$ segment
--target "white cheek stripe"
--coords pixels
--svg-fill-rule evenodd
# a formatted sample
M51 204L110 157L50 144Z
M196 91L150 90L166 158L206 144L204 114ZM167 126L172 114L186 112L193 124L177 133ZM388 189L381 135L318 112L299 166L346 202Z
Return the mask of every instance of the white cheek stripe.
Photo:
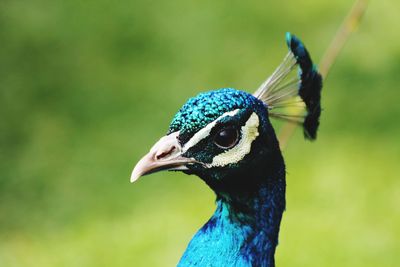
M192 147L199 143L203 139L208 137L211 131L217 122L224 117L229 116L233 117L234 116L239 112L239 109L237 109L232 111L228 112L225 113L210 123L200 130L195 134L193 136L183 147L182 149L182 153L184 153Z
M250 153L252 142L256 139L259 134L258 129L259 123L259 119L256 113L253 112L247 121L245 125L241 127L241 138L238 144L231 149L220 154L214 157L212 163L205 165L209 168L214 167L222 167L227 165L236 163L242 160L246 155Z

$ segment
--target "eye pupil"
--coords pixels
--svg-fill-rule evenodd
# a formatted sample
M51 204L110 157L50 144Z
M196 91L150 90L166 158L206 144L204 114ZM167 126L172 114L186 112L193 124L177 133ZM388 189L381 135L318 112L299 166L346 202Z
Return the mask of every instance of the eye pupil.
M230 148L237 144L238 138L238 133L236 129L232 128L226 128L221 130L216 134L215 139L214 141L217 146L224 148Z

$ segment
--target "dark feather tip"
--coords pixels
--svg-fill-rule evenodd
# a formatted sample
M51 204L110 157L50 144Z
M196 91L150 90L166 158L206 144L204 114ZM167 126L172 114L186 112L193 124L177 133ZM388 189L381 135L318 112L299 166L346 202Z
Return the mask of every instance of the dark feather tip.
M312 140L316 139L318 127L319 127L319 120L321 112L321 102L322 76L318 72L316 65L314 65L308 52L301 40L288 32L286 35L286 41L289 48L293 54L300 68L299 73L301 81L299 89L299 95L305 103L307 112L303 125L304 134L305 138Z

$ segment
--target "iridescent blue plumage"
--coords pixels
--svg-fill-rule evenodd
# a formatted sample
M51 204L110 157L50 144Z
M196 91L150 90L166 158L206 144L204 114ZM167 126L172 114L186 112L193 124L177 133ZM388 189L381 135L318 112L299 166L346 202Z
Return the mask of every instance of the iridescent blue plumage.
M256 105L256 103L260 101L250 94L246 92L237 90L232 88L223 88L217 90L201 93L195 97L189 99L174 117L170 125L169 132L173 132L178 130L182 133L195 132L199 129L202 128L225 112L239 108L250 107Z
M217 168L205 168L201 165L194 164L185 172L197 175L205 181L215 192L217 196L217 208L213 216L193 238L181 260L178 266L273 266L275 249L278 241L279 226L285 205L285 168L276 137L268 118L268 110L264 103L249 93L229 88L199 94L187 102L176 115L171 124L169 132L180 131L180 139L183 144L201 129L228 111L240 109L237 120L229 122L241 125L247 120L250 114L255 112L260 120L259 135L252 145L251 151L241 162ZM213 147L200 143L201 150L188 151L184 155L195 158L203 162L210 162L214 156L222 152L217 147ZM208 159L207 155L213 156Z
M217 201L217 209L212 217L197 233L193 238L190 243L178 266L263 266L267 267L274 266L274 255L276 246L278 242L279 225L285 205L285 197L284 199L285 185L284 174L280 173L280 178L270 179L274 185L264 186L253 196L239 200L227 200L221 197ZM284 166L281 166L281 172L284 172Z

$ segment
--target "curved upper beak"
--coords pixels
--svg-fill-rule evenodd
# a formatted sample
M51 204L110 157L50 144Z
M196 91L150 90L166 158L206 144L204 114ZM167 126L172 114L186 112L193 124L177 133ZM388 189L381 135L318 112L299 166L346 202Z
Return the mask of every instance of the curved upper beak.
M136 165L133 170L131 176L130 181L134 182L142 176L159 171L164 170L187 170L186 164L193 163L196 161L193 159L187 158L182 156L182 148L177 139L179 132L175 132L163 137L151 148L150 152L143 157Z

